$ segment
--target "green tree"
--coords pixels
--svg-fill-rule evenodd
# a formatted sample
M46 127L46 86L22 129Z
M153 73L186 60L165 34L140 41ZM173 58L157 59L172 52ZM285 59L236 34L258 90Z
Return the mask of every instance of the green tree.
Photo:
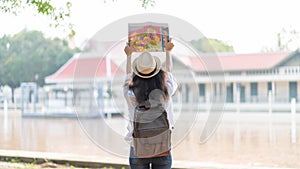
M206 38L202 38L197 40L192 40L191 43L197 50L205 53L222 52L234 52L234 48L232 46L225 43L219 40L215 39Z
M6 35L0 38L0 85L5 85L6 84L13 88L15 88L19 86L21 82L32 82L36 81L40 86L44 86L44 78L49 75L53 73L65 63L69 59L73 56L74 53L80 51L77 49L69 49L67 40L62 40L57 38L51 39L46 39L42 33L38 31L30 31L24 30L19 33L15 35L11 36Z
M60 26L64 28L64 30L69 31L69 36L74 36L75 34L75 30L73 29L73 25L70 20L72 3L68 0L63 1L66 3L60 3L62 2L58 3L63 5L55 5L55 3L51 0L0 0L0 12L6 13L10 13L16 15L20 14L24 9L30 9L35 12L33 13L36 15L42 15L46 16L50 18L52 22L50 25L56 27L60 27ZM147 8L149 6L154 6L155 4L155 0L138 0L140 1L143 8ZM107 0L103 0L104 3ZM113 2L118 0L112 0Z
M50 25L56 27L62 26L65 30L69 31L69 35L74 36L75 32L73 28L73 24L70 21L71 6L72 6L71 2L67 1L62 5L54 5L53 1L51 0L0 0L0 12L6 13L10 13L16 15L20 14L25 9L29 9L33 11L34 11L34 15L43 15L49 17L51 21L52 21Z
M295 29L288 29L282 28L282 30L278 33L277 34L277 50L282 51L283 51L296 50L291 48L299 48L300 34L300 32Z
M276 35L277 40L275 46L274 44L271 46L266 46L261 49L261 52L269 52L288 51L293 51L299 48L300 48L300 31L294 28L290 27L291 28L282 28Z
M149 6L154 6L155 4L155 0L138 0L142 2L142 7L147 8Z

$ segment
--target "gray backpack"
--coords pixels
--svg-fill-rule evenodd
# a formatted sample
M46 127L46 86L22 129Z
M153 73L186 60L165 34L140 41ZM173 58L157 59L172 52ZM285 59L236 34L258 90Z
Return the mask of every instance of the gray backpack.
M169 128L169 122L167 118L167 112L161 104L154 105L150 105L149 101L139 105L135 108L133 125L134 125L133 137L134 155L140 158L145 158L161 156L168 155L170 151L171 147L171 131Z

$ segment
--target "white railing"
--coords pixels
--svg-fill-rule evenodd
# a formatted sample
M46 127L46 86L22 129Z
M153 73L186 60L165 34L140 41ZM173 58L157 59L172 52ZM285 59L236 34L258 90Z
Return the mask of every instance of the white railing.
M284 67L280 68L280 74L289 75L300 74L300 67L299 66L297 67Z
M298 66L290 66L286 67L282 67L266 70L259 70L251 71L247 71L241 75L252 75L251 76L255 75L259 76L260 75L300 75L300 67ZM233 74L229 73L227 74L231 75ZM238 74L240 75L242 74Z
M284 97L282 96L277 95L270 98L266 95L260 95L256 96L247 96L238 101L242 104L245 104L250 103L248 104L263 103L268 103L271 98L271 100L272 102L277 104L277 103L281 104L290 103L291 99L289 96ZM198 102L203 103L211 102L214 101L218 101L218 99L216 98L208 98L204 99L204 98L199 96L198 101ZM233 103L237 101L227 101L226 97L225 99L225 102L228 103ZM298 98L294 98L298 101L300 101L300 96L296 97ZM219 97L221 97L220 95Z
M224 72L224 75L227 76L253 76L270 75L300 75L300 67L298 66L289 66L285 67L281 67L267 70L251 70L247 71L233 72ZM197 75L206 75L201 72L198 72Z

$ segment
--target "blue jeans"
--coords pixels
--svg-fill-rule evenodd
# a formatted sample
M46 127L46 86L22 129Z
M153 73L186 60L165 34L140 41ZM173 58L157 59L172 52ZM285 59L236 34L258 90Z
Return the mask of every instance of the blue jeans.
M129 159L130 167L132 169L167 169L171 169L172 162L172 158L171 153L169 155L165 156L149 158L139 158L133 155L133 149L131 146L130 151L130 155Z

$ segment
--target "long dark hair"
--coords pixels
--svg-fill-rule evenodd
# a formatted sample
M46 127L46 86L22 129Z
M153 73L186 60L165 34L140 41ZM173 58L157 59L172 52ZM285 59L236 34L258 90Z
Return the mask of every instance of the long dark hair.
M161 69L158 74L150 78L142 78L136 75L135 74L130 84L129 85L129 89L133 90L134 93L136 97L136 99L138 103L142 103L148 100L149 100L149 96L151 92L156 91L160 91L160 96L163 96L163 100L164 102L168 100L169 98L169 96L167 88L167 80L166 76L167 76L165 71ZM157 89L159 90L154 90Z

